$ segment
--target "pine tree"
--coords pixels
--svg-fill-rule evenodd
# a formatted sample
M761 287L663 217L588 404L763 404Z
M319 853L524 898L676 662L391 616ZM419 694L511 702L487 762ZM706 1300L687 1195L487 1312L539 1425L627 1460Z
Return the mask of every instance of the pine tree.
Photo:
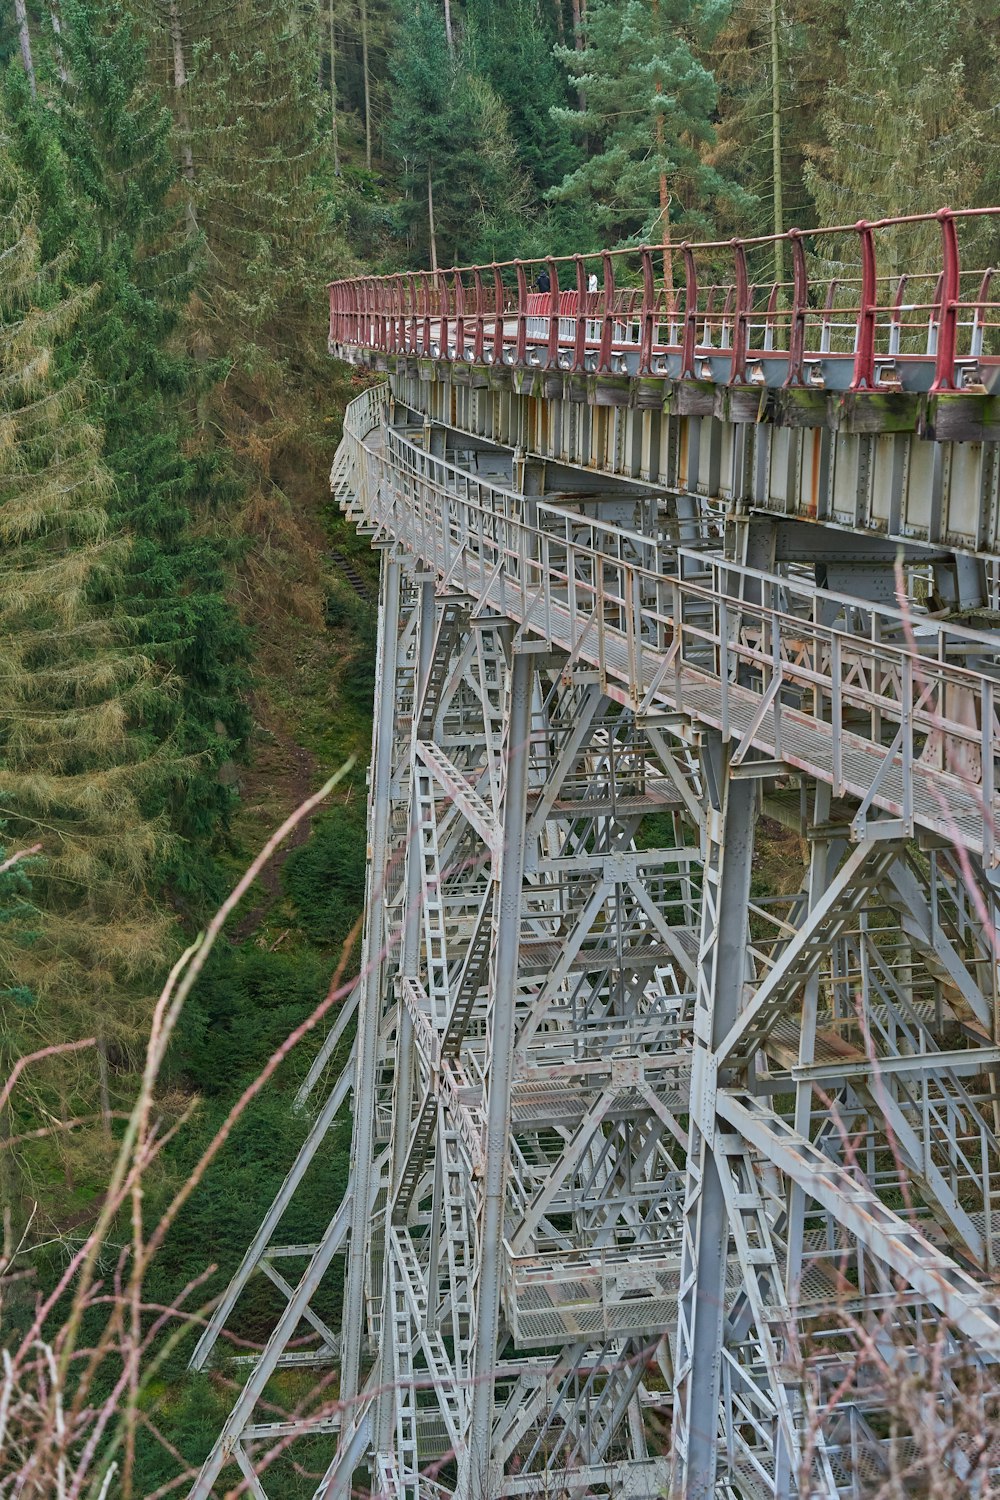
M557 109L554 113L589 141L589 155L552 193L557 199L586 201L601 229L621 238L635 236L669 243L672 225L690 231L709 227L709 206L721 195L739 201L745 196L706 161L706 151L715 138L712 120L718 99L714 77L702 57L729 11L728 0L592 0L582 26L583 48L557 47L556 52L585 95L585 106L577 110Z
M66 298L57 291L62 267L43 260L24 190L10 156L7 134L0 130L0 630L5 645L0 685L0 804L5 844L18 848L38 842L44 850L32 873L31 894L0 927L0 1007L19 1005L20 1033L26 1044L90 1034L99 1037L102 1058L131 1049L141 1035L146 1012L145 980L164 954L168 930L146 894L150 875L162 853L166 829L146 808L156 801L166 759L146 731L148 706L171 686L93 601L97 583L113 581L127 549L108 524L106 505L114 480L100 458L100 434L89 418L86 376L65 372L65 343L92 294ZM61 1091L94 1102L93 1063L62 1075Z
M316 629L322 623L321 556L314 538L319 528L303 522L303 513L323 505L329 470L330 417L348 377L331 369L326 353L324 286L352 265L337 228L339 188L333 176L328 99L318 65L329 28L313 1L235 0L223 7L206 7L195 0L172 0L150 14L148 30L157 74L162 78L180 133L185 121L192 155L189 188L205 249L184 321L191 347L208 366L224 364L226 373L199 402L199 436L225 448L243 491L227 522L244 547L239 590L255 616L258 638L271 629L276 654L288 649L287 621L299 620ZM178 55L183 87L173 86Z
M258 400L262 389L252 376L263 360L293 361L316 348L315 296L334 272L343 248L336 243L325 188L328 154L328 104L321 94L317 63L326 29L315 5L237 0L223 8L203 6L199 0L177 0L178 26L189 75L182 100L190 121L194 199L208 251L197 278L199 330L211 353L232 360L237 395Z
M514 236L527 206L526 182L519 165L505 105L490 84L468 65L462 47L449 48L442 14L433 0L417 0L400 30L389 68L393 83L387 134L389 147L399 165L410 208L407 223L415 246L426 251L431 265L468 264L478 256L502 256L513 230Z
M852 0L846 20L844 79L830 87L822 117L828 143L814 151L806 172L820 222L834 224L928 212L950 203L960 206L973 201L995 151L966 95L965 62L960 50L961 33L953 0ZM937 238L936 225L884 235L884 270L893 273L907 261L932 260Z
M552 108L568 104L566 79L552 52L557 39L534 0L469 0L466 11L469 35L468 58L470 66L491 85L506 106L519 161L530 177L538 195L562 180L576 165L578 157L565 122L553 117Z
M770 235L777 229L815 227L816 209L804 177L805 162L824 142L820 105L830 84L841 80L844 62L841 41L847 0L734 0L732 11L720 33L714 50L719 97L716 141L707 158L721 172L755 190L756 198L730 214L723 203L715 227L719 233ZM786 282L791 274L787 251L777 257L770 248L751 253L751 273L768 279L780 268ZM775 119L779 129L778 152L780 179L775 172Z
M127 616L137 645L180 679L181 691L159 703L148 727L162 745L172 744L178 752L177 774L166 784L175 828L187 839L206 839L227 812L233 793L219 782L216 768L239 749L247 730L243 633L225 597L227 547L213 531L212 517L228 494L214 454L193 442L187 412L197 387L209 377L178 340L179 325L194 283L198 263L174 194L176 173L170 114L147 86L145 50L122 5L95 0L63 0L61 45L70 81L42 108L20 95L16 115L21 156L37 184L43 248L49 255L70 241L77 251L66 270L68 283L98 288L67 342L67 357L77 366L86 361L92 380L90 405L104 428L104 458L116 481L107 502L110 515L128 527L132 540L114 607ZM175 882L190 884L193 860L189 857L172 871Z

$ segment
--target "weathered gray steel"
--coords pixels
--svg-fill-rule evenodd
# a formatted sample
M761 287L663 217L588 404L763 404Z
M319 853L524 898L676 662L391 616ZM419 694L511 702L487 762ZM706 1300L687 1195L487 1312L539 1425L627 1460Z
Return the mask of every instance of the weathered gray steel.
M880 540L773 518L751 501L725 518L686 491L580 472L470 436L457 384L447 427L422 420L445 384L402 374L351 404L333 478L340 504L383 550L381 647L370 809L374 836L355 1090L355 1178L344 1323L343 1436L316 1493L340 1500L363 1465L373 1494L417 1500L524 1495L727 1497L857 1496L865 1478L920 1459L945 1421L971 1432L986 1419L968 1394L1000 1358L998 1010L996 865L999 646L988 611L974 627L926 610L927 582L989 603L986 574L943 535L896 550ZM204 1495L231 1451L246 1473L270 1427L252 1414L304 1292L255 1373L195 1494ZM776 893L757 896L752 880L761 807L803 840ZM891 1405L893 1375L934 1376L924 1427ZM977 1460L963 1436L943 1459L960 1479ZM334 1431L337 1403L319 1408L306 1429Z

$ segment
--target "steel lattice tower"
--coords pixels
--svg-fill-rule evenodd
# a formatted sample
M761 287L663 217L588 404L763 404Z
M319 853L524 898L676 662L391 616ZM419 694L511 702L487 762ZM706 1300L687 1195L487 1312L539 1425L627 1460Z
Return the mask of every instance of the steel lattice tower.
M194 1357L203 1364L250 1271L263 1267L288 1304L192 1494L205 1498L230 1458L252 1494L270 1493L253 1466L262 1444L327 1435L329 1462L315 1495L339 1498L355 1485L402 1500L513 1496L860 1497L888 1475L944 1464L967 1494L988 1493L1000 1454L990 1422L1000 1341L997 897L995 843L998 666L984 521L971 548L916 518L970 481L971 449L932 431L875 435L766 421L759 383L729 380L729 404L687 412L682 343L636 319L641 361L662 343L666 392L656 410L629 358L628 324L588 329L554 301L533 333L521 298L508 316L467 307L471 277L457 279L434 346L394 282L383 309L365 282L336 347L388 354L392 381L353 402L332 478L336 496L382 553L363 978L306 1085L310 1094L356 1007L357 1037L349 1069L327 1092L301 1156ZM350 1091L354 1116L352 1189L315 1246L277 1244L281 1215ZM254 1420L268 1378L292 1363L340 1366L336 1398L289 1422ZM846 481L872 501L855 526L809 514L810 456L834 499ZM798 835L778 895L755 882L762 817ZM332 1331L311 1305L336 1256L346 1263L344 1329ZM995 436L975 452L979 510L998 501ZM602 371L603 344L617 341L621 368ZM295 1286L274 1264L299 1256ZM955 607L928 612L928 587ZM552 358L565 345L581 369Z

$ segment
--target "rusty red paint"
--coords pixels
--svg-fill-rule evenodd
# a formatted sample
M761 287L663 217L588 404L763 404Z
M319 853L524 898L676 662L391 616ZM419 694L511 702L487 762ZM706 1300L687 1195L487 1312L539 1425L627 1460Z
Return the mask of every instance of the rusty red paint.
M789 336L789 362L786 386L800 386L805 383L804 362L806 335L806 317L808 309L808 275L801 233L798 229L789 230L793 274L792 309Z
M743 383L747 380L746 362L748 339L749 305L750 298L745 245L734 239L733 244L736 277L734 319L730 376L730 383Z
M956 356L957 326L960 292L960 255L955 215L948 209L941 209L938 215L942 238L942 264L938 296L938 339L934 382L931 388L932 392L957 388L955 360Z
M909 216L809 231L809 243L822 255L824 241L836 236L834 254L844 265L860 264L860 282L842 275L810 284L804 233L794 228L781 237L761 237L679 246L684 268L683 308L656 271L656 246L600 252L602 289L591 293L587 260L581 255L343 280L329 287L329 335L331 348L355 347L444 359L465 357L471 335L474 360L525 364L530 342L547 366L612 373L622 353L632 353L631 369L646 377L656 371L695 380L707 358L725 351L731 383L746 381L757 330L765 331L766 370L787 387L809 384L806 365L831 360L847 367L836 383L841 390L877 390L887 358L899 364L883 385L897 388L908 361L923 360L932 392L959 389L970 358L998 368L1000 353L982 352L984 328L1000 329L1000 303L990 300L995 273L966 276L967 294L962 296L961 245L963 226L1000 218L1000 207ZM885 231L913 224L936 224L940 235L935 265L906 266L901 274L879 275L879 241ZM750 253L771 251L777 238L789 243L793 275L789 310L777 285L763 284L764 310L755 314L756 292L749 279ZM904 303L905 290L919 277L937 282L931 302ZM528 337L529 315L546 319L541 340ZM549 275L549 291L534 293L536 275L543 264ZM504 274L513 272L516 292L504 285ZM923 328L926 350L912 352ZM912 349L900 351L904 333Z

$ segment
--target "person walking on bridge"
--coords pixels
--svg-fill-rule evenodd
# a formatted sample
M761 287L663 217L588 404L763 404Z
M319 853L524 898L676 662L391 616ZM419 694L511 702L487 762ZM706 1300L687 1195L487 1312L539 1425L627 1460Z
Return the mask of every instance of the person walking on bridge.
M535 283L537 288L540 293L548 293L551 288L550 278L546 267L543 266L538 275Z

